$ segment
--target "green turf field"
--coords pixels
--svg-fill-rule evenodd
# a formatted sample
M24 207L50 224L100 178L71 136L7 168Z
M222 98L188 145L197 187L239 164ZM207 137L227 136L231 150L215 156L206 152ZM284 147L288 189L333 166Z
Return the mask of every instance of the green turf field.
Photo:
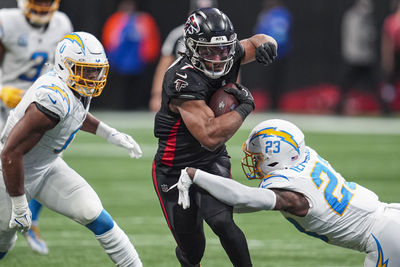
M124 131L130 133L141 145L145 155L140 160L130 159L124 149L114 147L98 137L84 133L80 134L64 154L64 159L88 181L97 192L105 207L131 239L135 245L145 266L158 267L179 266L174 255L175 243L164 220L153 186L151 176L151 164L156 147L156 142L152 134L153 114L133 113L116 114L94 113L100 118ZM399 118L385 119L310 117L301 116L297 117L273 115L292 120L306 132L306 143L314 148L326 159L349 181L357 182L376 192L383 202L400 202L399 190L400 186L400 122ZM277 212L265 212L235 215L235 220L244 232L247 238L254 266L294 266L298 267L363 266L364 255L358 252L344 249L330 245L300 233ZM114 266L90 231L74 222L45 208L40 221L43 238L47 241L50 251L49 256L41 256L34 253L28 248L24 238L20 235L15 247L0 263L0 266L28 266L32 267L55 266L60 267L69 266ZM251 117L227 145L232 158L232 172L235 179L246 184L257 186L258 182L245 180L240 166L241 152L241 143L246 139L250 128L263 119L273 118L270 113ZM201 266L210 267L231 266L229 261L218 240L205 224L207 236L207 246Z

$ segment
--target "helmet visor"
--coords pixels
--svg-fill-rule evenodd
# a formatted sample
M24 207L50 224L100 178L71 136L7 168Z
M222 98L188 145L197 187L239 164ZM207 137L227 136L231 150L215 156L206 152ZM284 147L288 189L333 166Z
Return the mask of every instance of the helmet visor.
M224 45L222 44L217 45L213 45L207 44L208 45L200 44L197 47L199 56L204 59L211 62L224 62L228 60L234 56L235 50L235 43L230 43L232 44L228 44Z
M217 78L228 73L232 66L233 60L235 53L235 41L229 41L231 42L219 43L211 43L197 42L194 51L194 57L197 58L202 70L208 75L213 78Z

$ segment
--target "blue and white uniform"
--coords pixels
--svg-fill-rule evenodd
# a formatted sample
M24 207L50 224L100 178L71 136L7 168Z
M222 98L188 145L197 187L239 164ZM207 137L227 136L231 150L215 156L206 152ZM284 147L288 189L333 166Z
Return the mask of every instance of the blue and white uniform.
M29 152L24 155L24 187L27 198L34 198L47 207L87 227L95 234L96 238L117 266L127 266L142 267L141 262L135 249L127 236L118 226L104 209L98 196L91 186L76 172L65 163L61 156L62 152L68 147L81 127L87 115L90 104L90 99L83 105L73 92L58 76L55 72L51 71L39 78L27 91L18 106L11 111L5 127L0 137L1 146L0 153L12 129L22 119L30 103L36 103L39 110L43 107L46 112L50 112L51 116L59 117L59 122L54 128L47 131L40 140ZM10 229L8 225L10 220L12 207L10 198L6 191L2 173L0 177L0 252L8 252L14 244L16 237L16 229Z
M273 171L260 183L259 187L271 189L277 188L302 193L311 205L306 216L301 217L285 212L281 213L300 231L332 244L368 253L364 267L381 266L400 266L400 241L400 204L387 204L379 201L378 197L375 193L356 183L348 182L325 160L321 157L311 148L307 146L305 160L293 168ZM387 260L388 264L384 265Z
M301 163L291 168L272 171L263 179L258 188L245 186L235 181L211 174L200 170L196 171L193 182L221 201L234 207L235 212L245 213L261 210L270 210L276 207L277 196L271 189L279 189L301 193L308 200L309 206L307 214L303 217L298 216L282 211L283 215L300 231L334 245L357 250L367 254L363 267L400 267L400 203L387 204L379 201L378 196L373 192L358 184L346 181L327 161L322 158L310 147L305 147L305 156ZM184 169L179 182L191 180ZM178 188L183 185L178 183Z
M22 10L18 8L10 8L8 9L0 9L0 40L6 50L1 67L2 73L2 85L12 86L20 89L27 90L38 77L51 69L54 61L54 50L58 43L65 34L72 32L72 25L69 19L64 13L57 11L54 14L48 25L38 28L29 24Z
M4 86L9 86L24 90L27 90L38 77L51 69L54 63L54 50L60 40L64 35L73 31L72 25L65 13L56 11L47 26L39 27L33 27L27 20L21 8L6 8L0 10L0 40L6 50L0 68L1 72L0 85L0 89ZM9 112L9 108L0 101L0 130L3 128Z
M50 72L38 79L26 93L18 106L12 110L0 138L1 144L5 143L9 134L17 122L23 117L28 106L35 102L53 113L60 118L59 123L52 129L46 132L40 140L24 157L24 176L25 192L28 198L34 198L49 208L85 225L94 220L102 211L102 205L96 193L82 177L68 166L61 157L62 151L70 144L86 117L89 106L85 107L58 76L54 72ZM0 219L0 232L7 231L15 232L15 229L7 229L11 214L11 203L7 194L0 194L1 200L0 211L2 215ZM5 191L3 178L1 176L0 183L1 191ZM4 251L1 247L4 235L0 234L0 251Z

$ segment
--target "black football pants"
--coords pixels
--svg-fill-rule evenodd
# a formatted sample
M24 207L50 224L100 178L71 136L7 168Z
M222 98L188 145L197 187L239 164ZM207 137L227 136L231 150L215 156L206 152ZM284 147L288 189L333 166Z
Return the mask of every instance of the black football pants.
M177 204L178 196L178 189L173 189L167 193L166 190L178 181L181 169L175 169L153 162L153 168L152 172L154 186L160 202L162 210L168 225L176 241L178 246L187 260L194 265L200 263L204 253L205 247L205 238L203 228L203 219L219 238L222 245L234 266L252 266L246 239L243 233L238 226L234 223L232 213L233 208L219 201L213 197L204 190L194 185L190 188L190 208L185 210ZM225 177L230 177L230 163L228 157L222 157L215 162L211 163L201 170Z

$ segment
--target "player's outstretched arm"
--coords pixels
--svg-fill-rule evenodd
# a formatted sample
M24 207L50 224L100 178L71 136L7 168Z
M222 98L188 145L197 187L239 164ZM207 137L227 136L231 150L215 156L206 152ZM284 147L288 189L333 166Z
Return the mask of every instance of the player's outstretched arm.
M122 133L115 129L102 122L93 116L92 114L88 113L86 118L82 126L81 130L95 134L102 137L112 144L127 149L131 158L140 158L142 155L142 151L138 143L128 134Z
M263 34L257 34L247 39L241 40L240 42L243 47L245 51L245 55L242 60L241 64L246 64L256 60L260 63L267 65L271 64L277 56L277 50L278 46L276 40L270 36Z
M245 213L263 210L283 210L298 216L305 216L307 213L309 208L309 204L306 198L301 193L285 190L277 189L255 188L243 185L233 180L212 174L193 168L186 168L185 171L182 171L178 186L182 204L178 203L185 208L190 206L190 203L185 203L185 198L181 198L181 195L185 195L185 190L179 189L179 185L184 181L184 184L188 184L190 180L197 185L203 188L220 201L225 203L234 207L234 211L240 213Z
M185 181L184 184L187 184L188 179L191 179L197 185L203 188L220 201L225 203L228 205L233 206L240 212L252 212L260 210L271 210L275 208L276 200L276 195L272 190L255 188L249 187L241 184L231 179L226 178L208 173L194 168L188 168L184 171L182 171L180 179L178 183L178 190L181 181ZM181 203L183 207L189 207L188 203ZM184 202L184 199L181 200Z

